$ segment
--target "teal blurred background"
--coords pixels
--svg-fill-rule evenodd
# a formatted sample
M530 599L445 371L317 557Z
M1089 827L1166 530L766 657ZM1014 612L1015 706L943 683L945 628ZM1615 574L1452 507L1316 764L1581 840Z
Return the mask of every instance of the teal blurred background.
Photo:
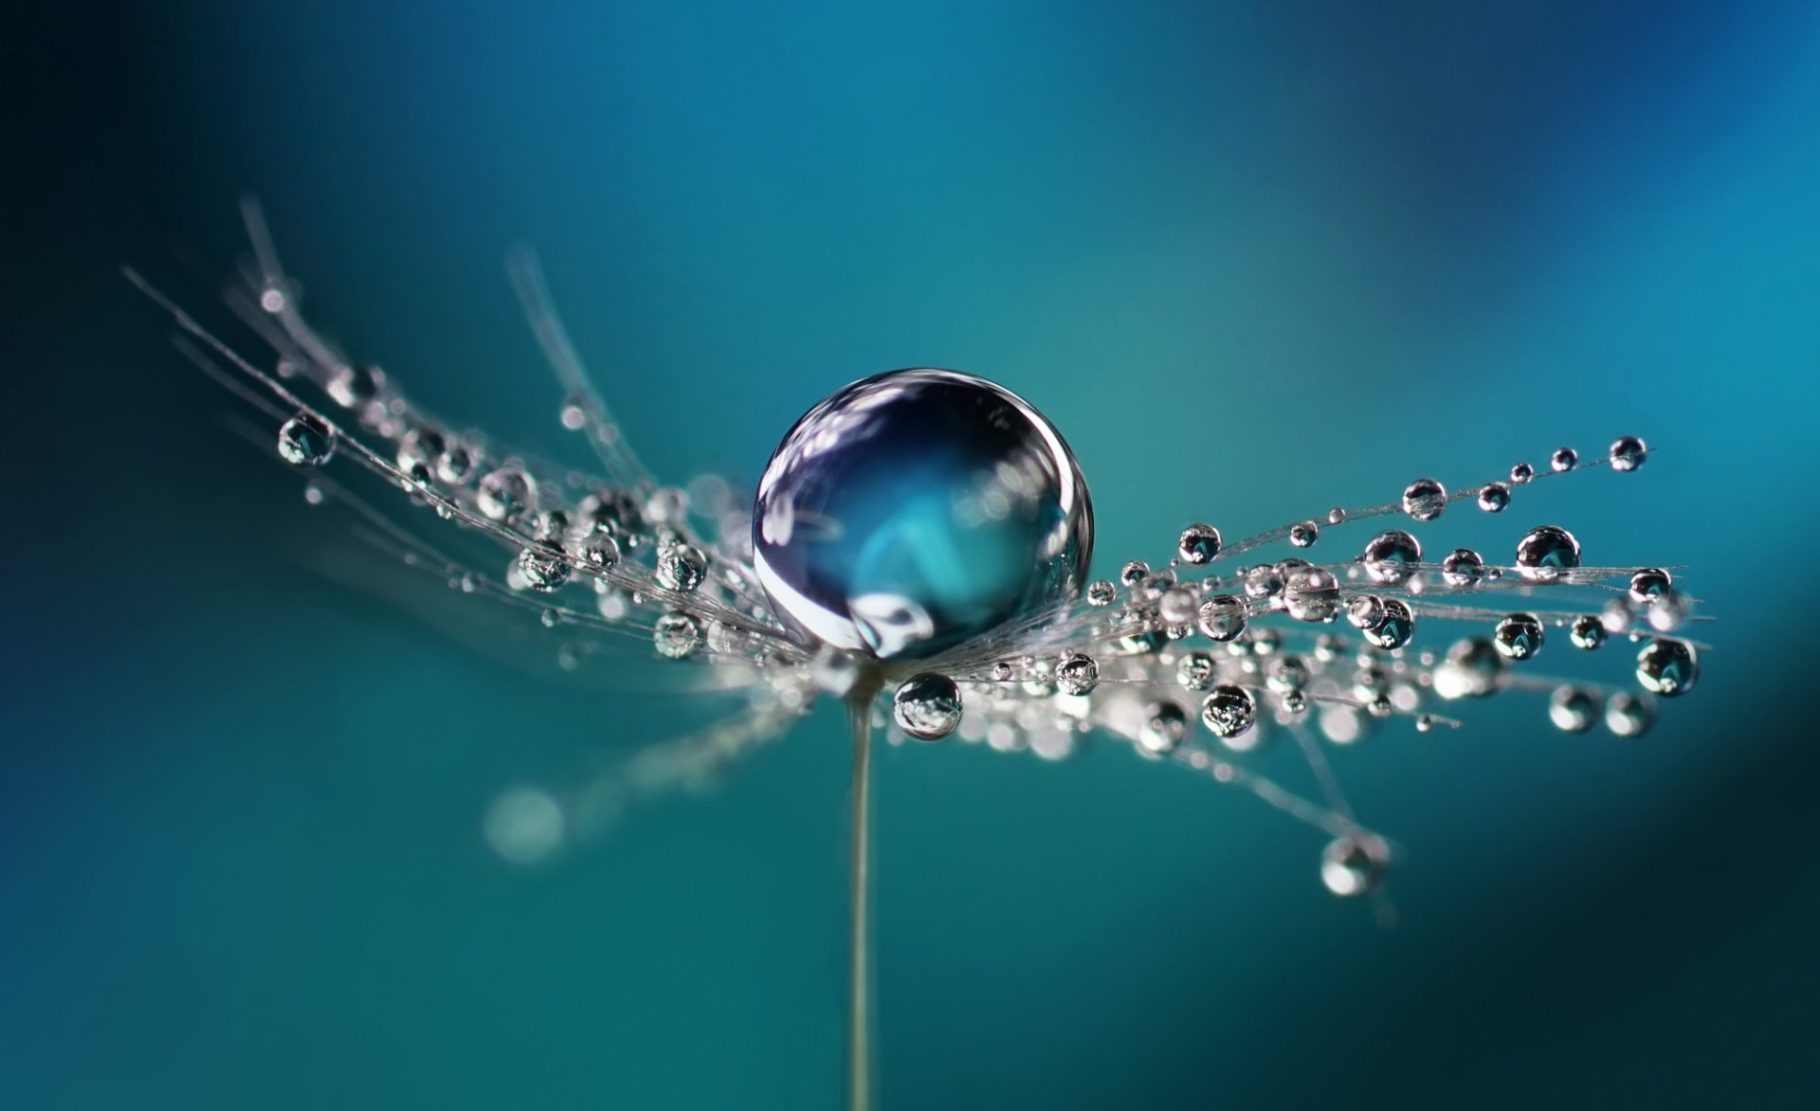
M1638 744L1550 731L1540 700L1469 706L1458 734L1391 729L1335 757L1363 812L1402 845L1395 930L1320 891L1316 836L1256 804L1101 745L1057 766L955 746L884 751L878 769L882 1071L887 1108L1814 1106L1819 763L1808 694L1819 516L1811 457L1820 364L1820 12L1813 4L1463 5L529 5L171 3L10 13L6 57L4 717L0 719L0 1102L15 1108L834 1108L841 1089L846 747L831 708L713 792L639 812L605 844L526 871L488 852L479 816L510 783L560 785L701 715L700 703L555 683L525 629L479 652L303 559L321 540L292 480L222 428L229 401L169 350L166 326L116 275L129 261L206 314L241 253L235 198L257 191L316 314L430 405L517 439L561 446L554 386L516 312L500 261L509 242L531 242L648 461L671 476L716 468L748 483L797 414L848 379L899 365L948 365L990 375L1031 399L1066 432L1094 488L1102 572L1204 517L1238 533L1389 495L1419 473L1466 485L1568 442L1590 452L1633 430L1657 450L1642 473L1547 484L1492 521L1450 515L1426 535L1503 551L1528 524L1567 523L1596 563L1682 562L1714 623L1701 686ZM1623 649L1573 664L1620 677Z

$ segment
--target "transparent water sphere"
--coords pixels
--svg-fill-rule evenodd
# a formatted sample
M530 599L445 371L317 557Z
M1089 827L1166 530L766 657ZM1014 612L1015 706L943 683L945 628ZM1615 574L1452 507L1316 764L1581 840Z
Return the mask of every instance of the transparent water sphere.
M953 732L960 722L963 709L960 691L952 679L938 673L922 673L908 679L895 690L893 716L896 723L908 736L923 740L937 740Z
M1639 682L1648 691L1666 697L1675 697L1694 688L1698 678L1698 662L1693 648L1682 641L1664 638L1650 640L1639 652L1636 671Z
M1388 845L1379 838L1366 834L1335 838L1322 850L1321 879L1328 892L1342 898L1352 898L1367 894L1379 885L1388 867L1390 856Z
M321 466L332 457L335 446L335 435L327 425L310 414L301 413L282 424L277 443L277 450L284 461L297 466Z
M884 658L924 658L1072 600L1085 579L1093 541L1092 510L1084 478L1068 446L1047 419L1016 395L984 379L952 371L914 368L851 383L812 409L787 433L762 476L753 516L754 562L760 581L780 618L815 641Z

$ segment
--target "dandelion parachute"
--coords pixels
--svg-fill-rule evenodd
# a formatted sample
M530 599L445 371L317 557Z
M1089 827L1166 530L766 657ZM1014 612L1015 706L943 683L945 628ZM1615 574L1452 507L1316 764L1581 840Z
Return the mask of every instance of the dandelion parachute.
M838 391L790 431L753 502L713 475L667 484L646 470L562 326L534 259L515 253L509 269L534 331L565 392L559 423L592 447L597 466L584 473L455 425L417 406L394 376L350 358L307 321L256 208L246 206L254 261L228 302L270 354L245 358L130 269L127 277L170 314L190 358L269 422L280 459L308 476L310 499L346 505L366 537L395 558L480 603L513 608L561 632L565 666L596 652L649 656L698 670L737 707L721 724L652 746L619 772L556 797L511 795L487 820L508 859L534 858L557 843L563 816L642 799L744 758L825 700L853 707L859 758L855 797L863 802L865 736L875 722L894 740L957 741L1059 760L1090 737L1127 743L1136 755L1249 795L1322 833L1317 876L1337 897L1376 892L1392 857L1388 838L1355 815L1323 752L1400 721L1421 732L1458 727L1466 702L1529 697L1538 723L1632 739L1648 731L1660 703L1695 688L1703 645L1688 636L1693 600L1662 566L1586 562L1570 529L1543 520L1517 534L1506 553L1425 546L1458 513L1516 514L1569 474L1637 472L1649 457L1644 440L1627 434L1590 457L1566 447L1472 486L1423 477L1391 486L1383 504L1334 509L1236 539L1207 521L1175 526L1158 538L1164 561L1126 560L1115 576L1087 579L1093 524L1085 477L1040 411L988 381L949 371L915 370L875 376ZM1635 684L1575 678L1574 656L1635 644ZM865 1043L863 894L855 894L855 1106L862 1106ZM1282 743L1301 755L1315 789L1297 794L1259 769L1259 752ZM332 475L347 467L371 473L395 490L396 505L380 507ZM864 815L855 837L855 892L863 891Z

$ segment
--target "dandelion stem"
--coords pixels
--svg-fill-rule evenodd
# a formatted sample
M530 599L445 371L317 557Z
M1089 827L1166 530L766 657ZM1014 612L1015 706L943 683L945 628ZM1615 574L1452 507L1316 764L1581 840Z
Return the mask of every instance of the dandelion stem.
M858 692L847 701L854 746L851 788L851 905L849 1033L849 1111L867 1111L872 1105L871 988L872 970L870 896L870 788L869 779L872 694L861 697Z

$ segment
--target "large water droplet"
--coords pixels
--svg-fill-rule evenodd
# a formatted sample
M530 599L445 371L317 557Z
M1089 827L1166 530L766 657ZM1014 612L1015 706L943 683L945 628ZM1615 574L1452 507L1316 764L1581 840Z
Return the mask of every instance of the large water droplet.
M753 520L754 561L762 584L781 618L818 641L887 658L928 656L1072 599L1084 578L1092 547L1092 512L1084 478L1066 444L1047 419L1020 398L984 379L942 370L902 370L846 386L810 411L788 432L761 479Z

